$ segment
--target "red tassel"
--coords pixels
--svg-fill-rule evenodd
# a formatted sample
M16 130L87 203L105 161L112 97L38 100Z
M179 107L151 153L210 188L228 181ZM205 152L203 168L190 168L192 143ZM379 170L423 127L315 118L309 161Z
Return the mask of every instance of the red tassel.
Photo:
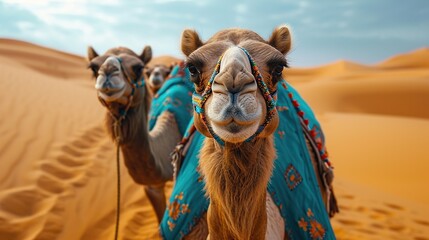
M302 117L304 116L304 112L303 111L299 111L298 114L301 118Z
M317 147L319 151L321 151L323 146L322 145L321 143L317 143Z
M310 132L310 134L314 139L317 135L317 133L315 129L312 129Z
M302 120L304 121L305 125L308 125L309 124L309 120L307 119Z
M288 93L289 98L293 98L293 94L292 93Z
M295 107L299 107L299 103L295 100L292 101L292 102L294 106Z

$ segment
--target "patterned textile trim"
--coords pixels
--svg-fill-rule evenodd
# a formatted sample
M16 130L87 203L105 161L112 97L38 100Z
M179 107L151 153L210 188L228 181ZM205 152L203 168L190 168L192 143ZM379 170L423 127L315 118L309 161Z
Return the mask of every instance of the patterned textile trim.
M314 214L310 208L308 208L306 216L300 218L298 222L298 226L305 232L306 232L310 235L311 239L317 240L320 239L324 239L326 232L326 231L323 225L314 218Z
M302 181L302 177L301 176L295 167L291 164L290 163L285 172L285 178L288 186L290 190L292 190L296 188Z

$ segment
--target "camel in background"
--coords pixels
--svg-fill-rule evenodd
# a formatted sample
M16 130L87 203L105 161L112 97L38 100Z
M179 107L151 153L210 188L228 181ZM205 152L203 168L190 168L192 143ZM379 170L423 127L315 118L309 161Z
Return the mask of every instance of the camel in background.
M169 66L165 64L157 64L155 65L150 67L146 67L144 71L145 75L146 83L147 83L152 94L153 96L158 91L167 79L174 65Z
M139 56L129 49L124 47L112 48L102 55L98 54L92 47L88 47L88 53L89 67L92 71L96 80L95 87L100 101L106 108L106 128L110 136L115 140L120 137L120 147L128 172L136 183L144 185L144 189L156 213L159 222L166 208L166 200L164 189L166 181L171 180L173 175L173 169L169 154L180 140L191 115L190 110L185 110L185 104L181 107L177 107L178 101L190 102L191 89L183 81L183 71L177 70L173 75L169 85L157 90L162 91L162 95L156 98L164 104L158 104L154 107L150 107L154 103L152 92L144 81L144 68L152 57L152 50L147 45ZM120 129L114 129L119 120L120 121ZM186 95L189 99L181 99ZM185 124L185 128L180 126Z

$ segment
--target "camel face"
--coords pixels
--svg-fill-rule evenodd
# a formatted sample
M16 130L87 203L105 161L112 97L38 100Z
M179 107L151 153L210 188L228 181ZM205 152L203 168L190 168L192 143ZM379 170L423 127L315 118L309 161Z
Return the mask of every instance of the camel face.
M153 92L156 92L163 84L167 78L170 73L170 68L164 65L156 65L155 67L146 69L145 74L147 78L147 83Z
M143 69L146 62L150 60L152 54L150 47L146 47L140 56L139 56L129 49L122 47L117 48L113 48L107 51L104 55L100 56L91 48L88 49L88 59L90 60L89 67L93 72L95 79L96 77L95 88L100 98L105 101L106 104L119 103L120 105L124 105L128 104L129 97L133 91L133 85L142 79L143 75Z
M111 56L107 58L100 68L98 72L98 76L96 80L95 87L98 92L98 95L107 102L113 102L119 99L124 96L125 96L125 92L129 92L130 88L127 84L127 80L124 73L121 68L121 64L116 57Z
M263 122L266 111L266 103L261 93L258 89L255 78L252 74L251 67L248 57L240 48L233 46L226 51L223 56L221 61L219 74L215 78L212 87L212 98L205 106L208 122L212 127L214 132L225 141L235 143L242 142L254 134Z
M252 31L237 29L224 30L215 35L204 45L195 31L187 30L182 34L182 50L187 56L187 66L191 75L191 79L195 84L196 93L204 95L210 87L212 91L207 97L202 108L204 118L196 114L195 123L198 130L208 137L220 137L224 142L239 143L248 140L254 136L265 137L271 134L278 127L278 117L268 98L274 98L278 83L282 78L283 67L287 66L285 55L290 50L290 36L287 27L282 26L274 30L270 39L266 41ZM260 76L255 71L252 64L257 66ZM213 79L212 74L218 72ZM262 79L263 84L256 79ZM221 57L220 63L216 61ZM217 64L220 64L217 71Z

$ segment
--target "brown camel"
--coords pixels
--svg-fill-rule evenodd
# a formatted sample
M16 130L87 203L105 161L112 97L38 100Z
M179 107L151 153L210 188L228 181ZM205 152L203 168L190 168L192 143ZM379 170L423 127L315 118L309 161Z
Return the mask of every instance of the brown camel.
M152 50L147 45L139 56L128 48L122 47L112 48L100 57L92 47L88 47L88 54L89 66L92 70L96 79L95 87L101 102L107 109L106 118L106 127L113 140L120 136L120 146L124 161L130 175L136 183L144 185L144 189L156 213L158 219L160 222L166 206L166 200L164 192L165 182L172 179L173 172L168 149L173 149L181 137L174 115L170 112L166 111L158 117L155 125L151 131L148 130L148 117L152 96L147 85L142 83L143 70L145 66L152 58ZM114 132L116 121L126 112L118 133Z
M150 67L146 67L144 73L145 71L146 83L147 83L152 94L153 96L160 89L163 84L167 79L172 69L173 65L167 66L169 65L163 64L157 64L155 65Z
M205 190L209 200L208 210L193 227L178 226L181 220L192 214L194 221L199 217L192 212L192 199L187 202L186 196L193 195L182 189L178 191L174 189L170 204L161 226L163 236L168 239L171 233L176 232L187 239L205 239L207 234L206 223L210 239L284 239L289 237L303 239L335 238L329 222L328 211L324 208L321 191L326 205L329 206L330 181L327 185L325 179L318 181L315 175L328 166L318 164L316 159L319 153L310 135L302 133L307 131L308 119L297 117L305 114L292 109L288 110L291 115L281 115L282 117L295 116L294 120L280 119L272 100L278 95L280 103L293 103L298 108L298 102L288 98L287 90L277 88L277 83L282 81L282 69L287 65L285 57L291 46L291 37L287 27L281 26L274 30L270 38L266 41L253 31L238 29L221 30L204 44L194 30L185 30L182 35L182 51L187 57L187 66L190 72L191 81L195 84L196 93L193 100L195 107L194 115L195 127L206 137L202 145L199 160L200 171L205 181ZM301 153L289 153L300 161L299 165L308 158L308 176L304 179L298 172L298 168L291 165L279 175L281 179L286 178L284 189L289 187L291 195L302 190L305 198L296 205L302 207L296 211L306 214L300 219L293 215L290 219L285 219L283 208L293 208L293 202L290 206L277 204L276 193L267 193L275 164L276 152L282 153L287 146L276 141L275 147L273 134L278 128L280 121L284 121L300 130L299 118L306 130L287 140L286 144L297 146ZM276 161L291 161L280 155ZM314 187L303 189L303 185ZM313 206L306 209L301 206ZM178 227L185 230L179 232ZM306 193L307 189L314 191Z
M209 48L210 43L202 47L199 52L195 52L199 46L195 39L200 39L192 31L184 32L182 44L183 53L195 53L187 60L192 74L194 63L200 59L204 62L204 66L212 66L216 64L217 58L208 58L207 51L217 51L212 55L219 56L223 54L219 72L213 83L213 96L207 100L205 107L208 123L216 134L226 142L224 148L220 147L214 138L207 138L201 150L200 167L206 181L206 190L210 200L210 204L207 215L210 239L256 239L261 239L265 238L267 222L266 203L266 188L271 175L275 153L272 134L278 125L278 118L276 114L261 134L252 142L243 142L258 130L257 129L264 121L266 113L265 101L252 75L250 62L240 49L234 46L245 40L249 40L257 36L247 36L246 32L235 30L232 36L227 31L211 39L217 46ZM279 51L268 51L275 49L268 48L267 54L273 54L274 67L287 65ZM284 54L289 50L290 40L287 33L283 33L287 37L274 39L274 45L284 46ZM207 136L211 137L209 130L204 122L199 117L195 117L195 124L198 130ZM198 84L199 88L207 86L208 76L197 76L191 79ZM230 94L237 94L237 103L241 105L241 109L235 108L233 100L229 99ZM275 89L275 80L267 82L270 88ZM193 40L194 45L189 45L186 39ZM254 45L240 45L248 49ZM241 111L239 115L235 116L234 111ZM255 58L258 63L265 60ZM265 49L260 46L259 51ZM254 58L259 56L253 53ZM266 80L269 75L267 70ZM231 113L228 112L231 105Z

